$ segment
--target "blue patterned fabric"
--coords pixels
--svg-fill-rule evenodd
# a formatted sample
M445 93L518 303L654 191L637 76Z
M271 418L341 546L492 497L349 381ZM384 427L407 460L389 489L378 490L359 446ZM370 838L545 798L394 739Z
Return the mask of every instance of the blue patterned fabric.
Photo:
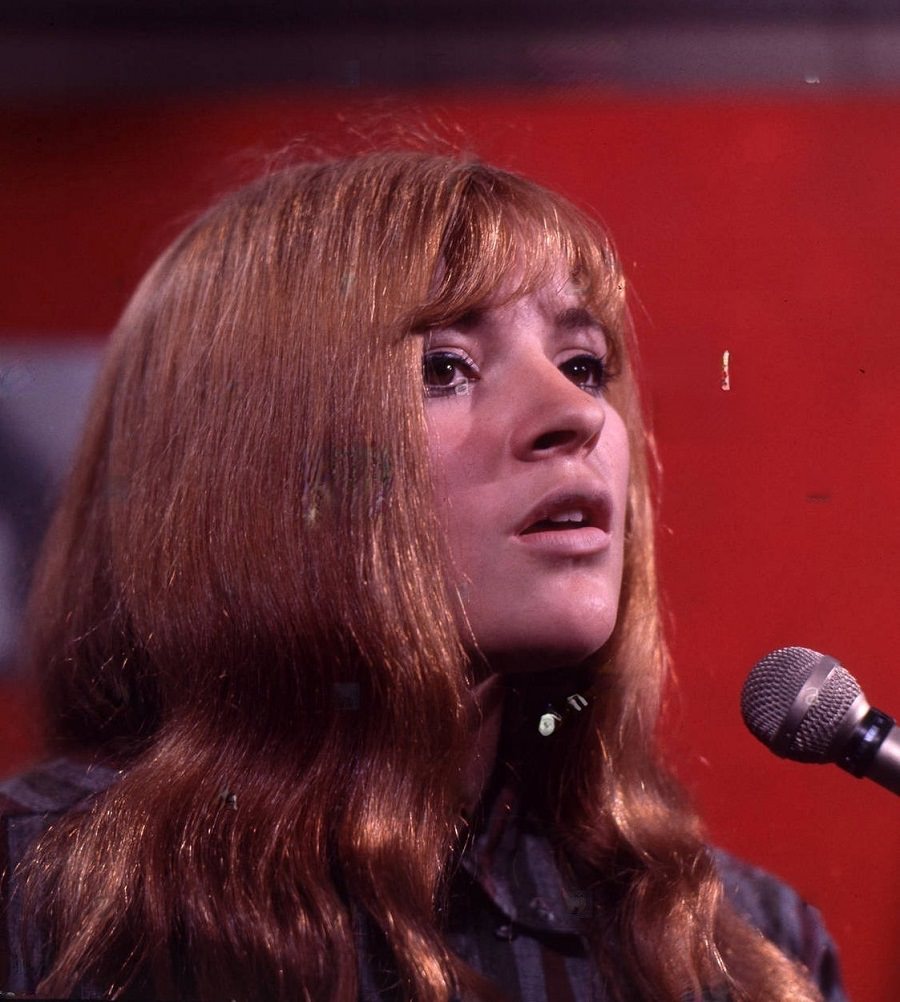
M446 914L446 932L450 945L464 960L495 983L512 1002L607 1002L609 996L586 945L585 922L597 908L584 893L563 878L550 842L534 821L520 814L513 794L502 789L490 802L457 864ZM115 782L118 772L105 767L91 767L61 758L0 784L0 991L24 994L34 990L43 960L39 949L29 955L19 947L22 914L13 871L32 843L55 818ZM807 966L827 1002L846 1002L834 947L817 912L784 883L718 850L714 854L727 893L734 907L785 952ZM357 916L361 1002L384 1002L396 995L380 934ZM78 997L91 996L87 988Z

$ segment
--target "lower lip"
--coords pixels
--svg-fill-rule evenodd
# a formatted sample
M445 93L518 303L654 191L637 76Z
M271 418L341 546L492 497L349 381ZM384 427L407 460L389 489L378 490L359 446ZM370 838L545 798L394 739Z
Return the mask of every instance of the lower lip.
M538 551L565 556L579 556L596 554L608 548L610 541L610 534L595 526L576 529L548 530L522 534L515 537L521 544Z

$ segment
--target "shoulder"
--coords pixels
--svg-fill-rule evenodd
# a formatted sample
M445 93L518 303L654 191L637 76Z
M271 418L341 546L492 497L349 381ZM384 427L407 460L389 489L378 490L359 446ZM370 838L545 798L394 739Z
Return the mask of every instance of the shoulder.
M9 878L34 841L57 819L70 810L79 806L114 783L120 774L109 766L93 765L67 758L59 758L36 766L25 772L0 781L0 879Z
M68 758L58 758L33 767L27 771L0 781L0 815L5 818L64 813L86 799L110 786L121 773L108 766L87 763Z
M812 974L827 1002L846 1002L840 975L836 948L826 929L820 912L800 897L795 890L774 876L719 849L713 849L713 856L728 899L736 911L786 954L802 963Z
M17 869L36 842L59 817L81 805L116 781L120 773L110 767L78 762L72 759L56 759L4 780L0 781L0 991L22 992L33 989L39 962L39 946L34 954L23 943L24 918Z
M0 865L19 862L15 857L24 851L28 843L57 818L113 784L120 774L108 766L91 764L68 758L60 758L40 764L25 772L0 781L0 852L6 856Z

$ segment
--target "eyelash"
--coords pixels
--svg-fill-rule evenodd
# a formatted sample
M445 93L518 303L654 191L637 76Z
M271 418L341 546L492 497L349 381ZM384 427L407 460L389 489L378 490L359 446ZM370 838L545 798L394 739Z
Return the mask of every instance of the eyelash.
M427 396L446 396L461 395L468 392L469 386L477 379L474 363L466 357L454 353L443 351L437 351L423 356L423 380ZM441 364L448 364L459 370L465 370L468 374L464 382L444 385L429 382L429 375L436 375L437 366Z
M579 383L575 383L587 392L597 396L602 395L615 375L606 358L590 354L581 354L566 361L561 368L577 363L589 365L589 377L595 380L595 384L590 386Z
M445 351L437 351L423 356L423 379L427 397L444 397L458 395L464 395L469 392L469 388L478 378L474 364L468 357ZM582 384L572 379L574 383L592 395L601 396L615 375L605 359L588 353L583 353L567 360L560 366L561 372L576 364L588 366L588 379L594 379L593 385ZM429 383L429 373L433 376L437 365L443 363L468 372L465 381L446 385Z

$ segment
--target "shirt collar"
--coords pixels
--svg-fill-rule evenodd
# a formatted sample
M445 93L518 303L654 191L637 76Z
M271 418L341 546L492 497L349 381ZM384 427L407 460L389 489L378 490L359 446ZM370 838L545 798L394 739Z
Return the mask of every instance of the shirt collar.
M508 774L492 785L473 821L472 831L460 861L461 866L509 921L536 932L582 936L585 931L584 917L587 911L587 894L564 879L557 861L557 855L545 827L539 819L524 809L519 787Z

